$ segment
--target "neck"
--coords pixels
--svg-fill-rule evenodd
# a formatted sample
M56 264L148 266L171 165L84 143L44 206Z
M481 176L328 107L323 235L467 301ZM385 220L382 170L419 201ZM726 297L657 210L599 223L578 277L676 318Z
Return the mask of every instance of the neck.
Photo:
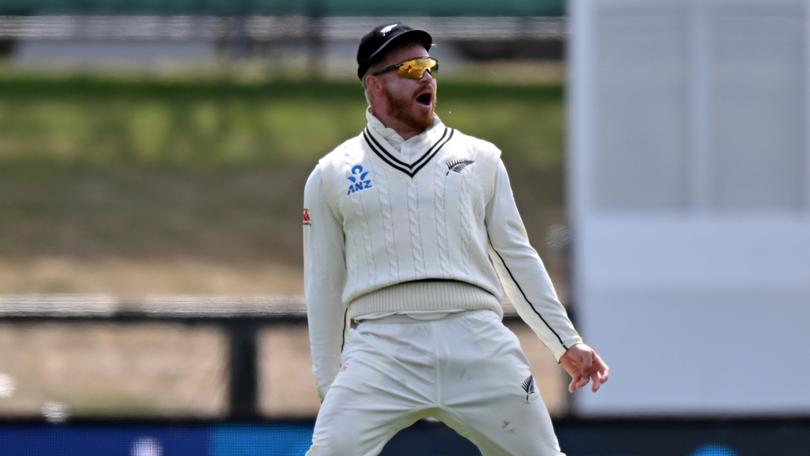
M371 112L385 127L393 129L399 136L406 140L418 135L425 131L425 129L411 126L392 116L388 115L380 109L376 109L372 106L370 109Z

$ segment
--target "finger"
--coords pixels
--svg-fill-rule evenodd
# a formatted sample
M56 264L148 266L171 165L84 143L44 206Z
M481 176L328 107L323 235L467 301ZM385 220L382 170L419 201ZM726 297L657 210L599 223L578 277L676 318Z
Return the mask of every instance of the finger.
M597 367L601 374L602 379L602 383L604 383L608 380L610 371L609 367L607 366L598 354L594 353L595 359L595 363Z
M577 382L576 389L582 388L589 383L590 379L587 375L582 375Z
M600 388L602 383L603 383L603 378L601 374L601 372L597 371L593 373L591 377L592 381L592 392L596 393Z
M572 377L571 381L570 381L568 389L570 393L574 393L577 390L583 386L588 383L588 378L583 376L579 373L575 373Z
M593 361L595 365L602 367L607 367L607 366L603 359L595 352L593 352Z

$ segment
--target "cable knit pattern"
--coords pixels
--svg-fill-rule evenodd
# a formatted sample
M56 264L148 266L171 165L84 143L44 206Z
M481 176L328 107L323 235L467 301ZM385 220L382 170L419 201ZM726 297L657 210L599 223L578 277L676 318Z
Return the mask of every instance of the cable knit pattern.
M363 246L367 263L368 272L366 276L367 283L376 283L376 269L374 261L374 256L372 250L372 244L369 226L363 205L359 198L355 198L353 201L358 215L363 222L362 226Z
M442 198L433 198L434 206L434 213L436 221L436 229L439 261L442 272L446 276L450 276L451 272L449 263L448 246L446 215L446 200L447 176L440 167L434 173L434 193L442 195ZM441 187L441 192L438 191Z
M351 262L347 262L348 276L353 277L358 277L358 266L357 262L353 261ZM347 169L351 169L353 165L353 158L347 149L347 151L343 156L343 168ZM346 250L350 249L355 251L359 247L352 240L356 238L350 237L346 237Z
M414 263L414 270L419 275L425 275L425 265L423 248L420 233L419 215L418 194L418 188L415 182L412 181L408 183L407 200L409 227L410 237Z
M466 179L462 184L458 202L459 218L461 220L467 220L468 218L467 214L471 214L472 210L470 206L470 198L469 183ZM464 251L463 257L470 257L470 250L473 242L470 232L471 226L463 222L458 228L461 232L461 247ZM466 274L471 274L470 263L466 261L462 261L461 266Z
M399 258L395 248L394 225L390 194L388 188L387 179L379 179L376 184L379 197L379 206L382 217L383 230L384 234L386 252L388 259L389 273L392 280L399 281Z

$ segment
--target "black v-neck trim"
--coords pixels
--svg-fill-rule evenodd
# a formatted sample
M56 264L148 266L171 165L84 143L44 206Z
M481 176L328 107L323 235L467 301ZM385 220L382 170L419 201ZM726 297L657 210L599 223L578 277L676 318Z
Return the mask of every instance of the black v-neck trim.
M412 178L433 158L452 137L455 130L445 127L443 134L421 157L411 164L406 163L398 159L389 152L375 139L368 128L364 129L363 134L364 138L369 146L375 154L392 167L404 173Z

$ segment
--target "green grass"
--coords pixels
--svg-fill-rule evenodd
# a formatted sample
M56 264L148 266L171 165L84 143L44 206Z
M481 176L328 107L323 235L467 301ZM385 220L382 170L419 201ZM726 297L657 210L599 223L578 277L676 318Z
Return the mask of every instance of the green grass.
M0 78L0 161L38 161L69 163L111 163L209 166L311 162L347 137L357 134L365 122L362 112L365 105L358 83L352 82L313 83L309 82L244 83L199 81L183 82L147 81L127 81L71 77L65 79L8 76ZM448 124L497 143L507 152L537 164L552 165L560 160L562 87L555 84L528 86L442 81L438 113Z
M243 83L224 80L151 80L0 73L0 257L11 258L41 255L96 256L201 256L209 258L267 258L296 265L300 262L300 209L304 180L319 156L363 128L365 102L358 82L291 82ZM558 83L512 85L441 80L437 113L448 125L493 142L502 149L523 214L534 238L542 235L542 226L559 221L562 203L563 89Z

